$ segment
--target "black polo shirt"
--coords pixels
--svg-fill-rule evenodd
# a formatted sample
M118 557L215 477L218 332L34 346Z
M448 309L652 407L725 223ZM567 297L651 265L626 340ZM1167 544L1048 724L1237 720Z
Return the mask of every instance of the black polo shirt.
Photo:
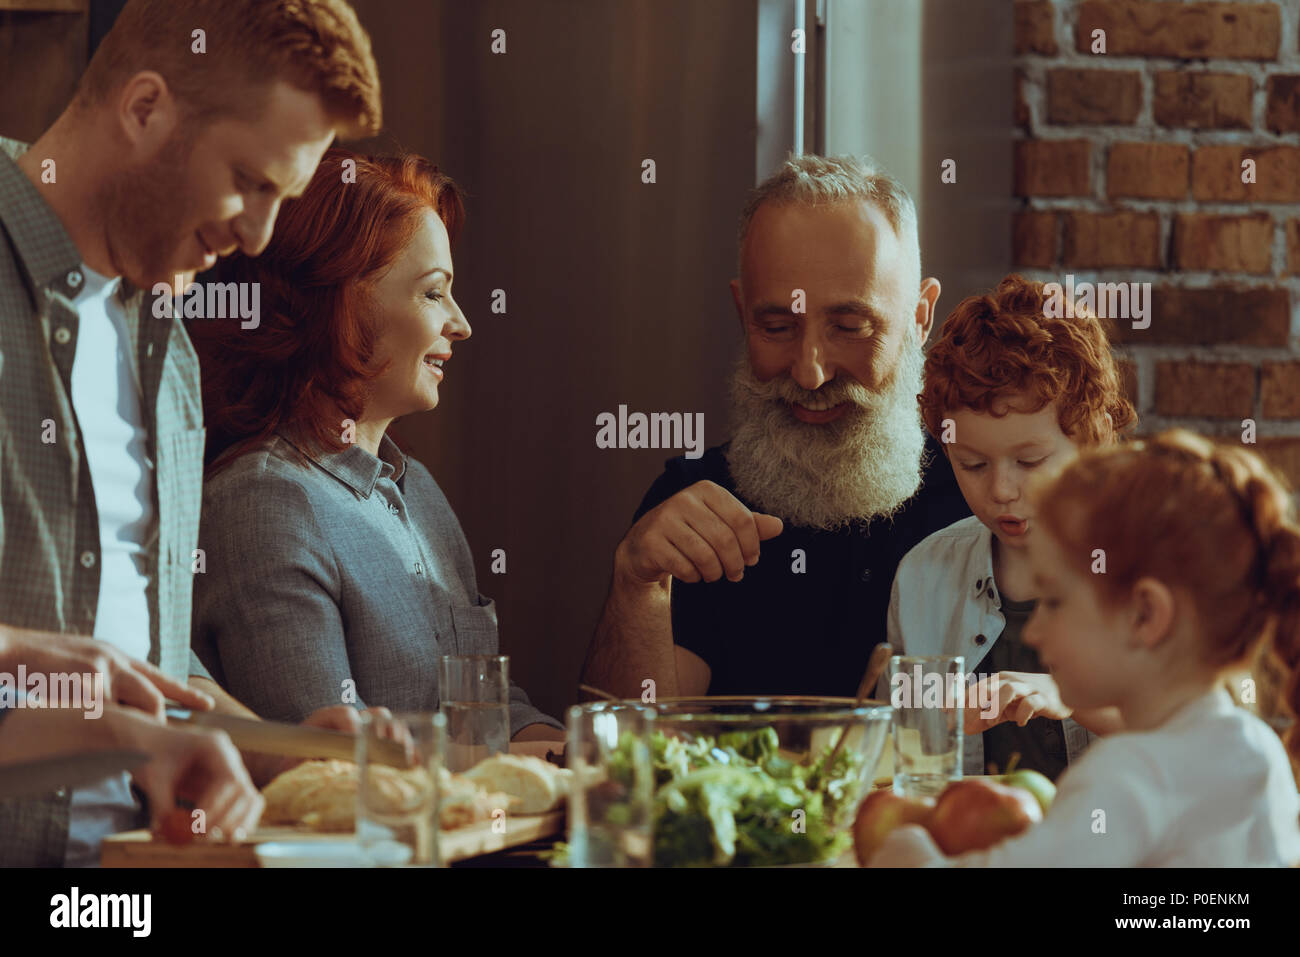
M929 534L970 515L946 457L937 443L927 436L926 454L929 460L921 488L890 521L878 519L832 533L787 525L779 536L761 543L759 563L746 569L741 582L672 583L672 617L674 642L700 656L712 668L708 694L785 694L855 696L872 648L885 639L887 611L895 569L904 554ZM710 480L728 490L753 510L756 506L737 495L725 456L726 445L710 448L700 459L673 458L648 492L635 515L634 521L675 493L699 481Z

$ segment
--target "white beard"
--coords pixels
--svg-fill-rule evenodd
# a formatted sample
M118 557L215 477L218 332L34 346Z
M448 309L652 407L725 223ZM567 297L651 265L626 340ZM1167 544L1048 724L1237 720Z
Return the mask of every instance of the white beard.
M922 387L923 359L921 349L907 344L891 382L878 394L846 376L838 376L813 393L801 388L787 374L760 383L743 352L732 375L731 408L734 431L727 458L738 493L760 509L796 526L834 531L852 522L892 516L920 487L925 439L917 397ZM814 398L853 404L839 419L827 424L808 424L795 419L790 403Z

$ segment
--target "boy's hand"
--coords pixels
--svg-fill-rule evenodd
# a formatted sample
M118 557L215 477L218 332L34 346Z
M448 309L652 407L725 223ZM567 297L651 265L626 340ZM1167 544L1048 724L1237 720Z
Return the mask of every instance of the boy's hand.
M1023 728L1031 718L1040 716L1062 721L1072 715L1072 709L1062 703L1054 680L1047 674L1004 671L981 678L975 689L975 704L969 704L965 710L964 730L966 734L977 734L1006 721L1015 721ZM991 701L997 715L990 715L983 710L983 701Z

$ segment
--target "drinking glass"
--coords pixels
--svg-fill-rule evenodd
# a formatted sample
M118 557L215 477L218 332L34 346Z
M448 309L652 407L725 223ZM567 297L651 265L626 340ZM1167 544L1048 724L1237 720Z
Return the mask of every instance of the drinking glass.
M447 745L445 766L453 773L467 770L492 754L508 752L510 735L508 657L499 655L441 656L439 677L440 711L447 719Z
M942 656L893 656L890 661L889 678L890 700L894 707L894 792L900 795L912 797L938 794L952 781L962 777L963 732L966 685L963 656Z
M654 709L631 703L597 702L570 707L567 716L567 765L573 772L568 812L569 867L649 867L652 862L652 822L653 778L649 742L656 716Z
M439 825L439 777L444 750L446 721L441 714L400 713L388 718L363 712L356 747L358 786L356 821L357 841L364 857L375 866L441 866L438 843Z

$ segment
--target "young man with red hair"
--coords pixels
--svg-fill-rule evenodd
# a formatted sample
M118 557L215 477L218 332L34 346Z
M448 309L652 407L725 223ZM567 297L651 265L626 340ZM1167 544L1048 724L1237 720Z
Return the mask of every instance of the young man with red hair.
M254 256L267 245L281 201L302 191L335 135L369 135L381 127L379 80L367 37L344 0L130 0L96 52L69 107L32 146L0 139L0 264L0 448L0 636L18 644L89 635L211 694L220 710L251 714L212 683L189 649L204 443L196 358L179 320L152 318L151 288L211 267L219 256L238 250ZM90 788L0 804L0 865L92 864L102 836L139 823L139 809L123 774ZM250 783L231 778L216 811L259 805ZM356 714L342 707L312 716L316 723L348 727ZM264 781L278 766L264 759L245 758L254 782Z
M1076 714L1062 704L1054 683L1031 648L1021 643L1021 633L1037 602L1026 545L1034 531L1034 516L1025 490L1032 475L1062 468L1084 448L1110 443L1137 418L1122 388L1103 322L1089 313L1066 318L1045 318L1043 285L1012 274L992 294L969 296L954 309L927 355L920 404L926 429L941 443L972 515L926 537L902 559L893 584L887 626L888 639L899 655L963 655L968 671L996 676L998 715L985 718L977 707L967 706L964 769L979 774L991 763L1004 770L1014 753L1021 754L1020 765L1056 777L1089 745L1092 732L1104 733L1116 727L1114 713Z

